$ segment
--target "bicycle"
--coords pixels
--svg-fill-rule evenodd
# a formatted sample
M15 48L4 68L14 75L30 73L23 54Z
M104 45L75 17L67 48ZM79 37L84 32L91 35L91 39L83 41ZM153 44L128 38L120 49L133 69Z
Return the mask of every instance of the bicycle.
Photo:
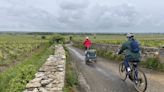
M130 68L131 69L130 73L128 73L125 67L124 62L121 62L119 65L119 73L122 80L125 81L127 78L128 76L129 78L134 84L135 89L139 92L145 92L147 88L147 79L145 73L139 69L135 67L137 63L135 62L129 62ZM137 71L138 73L139 74L136 73Z

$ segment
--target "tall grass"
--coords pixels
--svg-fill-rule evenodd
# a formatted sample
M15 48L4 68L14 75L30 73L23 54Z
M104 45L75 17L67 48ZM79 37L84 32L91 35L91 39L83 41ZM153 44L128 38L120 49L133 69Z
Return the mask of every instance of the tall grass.
M65 87L63 91L66 92L75 92L75 89L78 84L78 77L75 71L75 67L74 69L72 62L72 59L66 47L65 47L67 59L66 60L66 76L65 83Z

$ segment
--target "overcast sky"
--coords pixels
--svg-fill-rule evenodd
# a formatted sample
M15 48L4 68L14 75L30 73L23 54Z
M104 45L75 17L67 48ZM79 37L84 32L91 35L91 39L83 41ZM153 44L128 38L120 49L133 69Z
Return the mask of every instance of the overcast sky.
M0 31L43 31L66 32L164 32L164 11L163 13L164 5L164 0L0 0Z

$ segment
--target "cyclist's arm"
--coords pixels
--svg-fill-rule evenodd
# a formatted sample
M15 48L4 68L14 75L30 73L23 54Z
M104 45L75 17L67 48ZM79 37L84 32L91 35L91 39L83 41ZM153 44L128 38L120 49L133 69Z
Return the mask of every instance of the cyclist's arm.
M89 42L91 48L92 43L91 40Z
M86 41L85 42L84 40L83 45L85 45Z
M126 45L128 44L124 43L122 44L124 45L122 45L120 50L119 50L118 54L120 54L125 50L127 46Z

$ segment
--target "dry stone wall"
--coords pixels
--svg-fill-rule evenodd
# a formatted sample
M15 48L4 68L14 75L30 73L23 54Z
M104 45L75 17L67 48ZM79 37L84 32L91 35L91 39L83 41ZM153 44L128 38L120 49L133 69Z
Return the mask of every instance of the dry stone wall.
M55 52L54 52L55 54L54 55L50 55L46 62L45 63L38 71L35 75L35 78L29 82L26 86L26 89L22 92L62 92L64 86L65 72L65 67L66 57L64 49L62 46L63 45L56 45L55 48Z

